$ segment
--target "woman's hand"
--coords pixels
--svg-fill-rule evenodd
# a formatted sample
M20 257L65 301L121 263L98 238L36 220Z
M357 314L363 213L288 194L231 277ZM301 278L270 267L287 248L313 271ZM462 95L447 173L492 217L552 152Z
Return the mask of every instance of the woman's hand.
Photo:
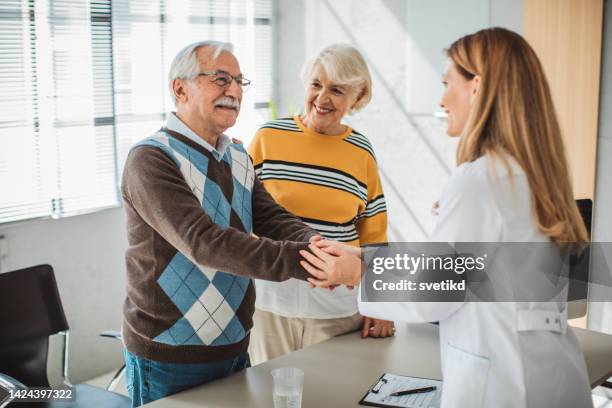
M310 244L309 248L312 253L304 250L300 251L300 255L304 258L300 263L313 277L307 280L315 286L326 288L341 284L352 286L359 285L361 278L362 261L360 248L351 246L333 241L325 240L321 240Z
M381 320L364 316L362 329L361 334L362 338L372 337L381 338L390 337L394 335L395 330L393 321Z
M331 253L340 252L345 252L356 256L361 257L362 251L360 247L346 244L341 242L330 240L325 239L317 241L315 245L320 248L327 252Z

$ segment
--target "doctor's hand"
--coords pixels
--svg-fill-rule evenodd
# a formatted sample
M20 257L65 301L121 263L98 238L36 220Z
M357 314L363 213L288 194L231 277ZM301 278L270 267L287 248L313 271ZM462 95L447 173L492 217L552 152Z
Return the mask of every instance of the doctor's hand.
M392 321L381 320L364 316L363 319L363 324L361 333L361 337L365 339L365 338L369 337L382 338L389 337L393 336L395 331L394 322Z
M361 247L346 244L341 242L325 239L322 240L317 242L316 241L315 245L320 248L329 253L348 253L360 257L362 253Z
M316 234L318 235L313 235L309 240L310 243L314 243L325 239L322 235ZM339 285L333 285L326 288L327 289L330 291L332 291ZM313 288L317 287L314 284L310 283L310 287Z
M351 253L356 256L361 257L362 253L361 247L349 245L342 243L338 241L328 240L324 239L314 244L324 251L330 253L346 251L347 253ZM346 284L347 289L352 290L355 288L355 285L350 285ZM332 290L339 285L337 284L327 288Z
M309 245L310 252L303 250L299 252L304 259L299 263L313 276L307 280L315 286L326 288L341 284L353 286L359 285L361 277L362 262L360 256L361 252L360 248L353 247L324 239L323 241L318 241Z

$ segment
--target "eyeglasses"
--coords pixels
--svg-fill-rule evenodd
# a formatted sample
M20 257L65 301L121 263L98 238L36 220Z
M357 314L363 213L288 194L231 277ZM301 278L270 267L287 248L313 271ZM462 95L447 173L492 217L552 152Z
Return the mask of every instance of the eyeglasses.
M244 91L250 85L251 81L241 76L233 76L226 72L222 71L210 71L206 72L202 72L197 74L197 76L212 76L212 82L218 86L224 88L228 88L231 84L232 80L236 81L236 82Z

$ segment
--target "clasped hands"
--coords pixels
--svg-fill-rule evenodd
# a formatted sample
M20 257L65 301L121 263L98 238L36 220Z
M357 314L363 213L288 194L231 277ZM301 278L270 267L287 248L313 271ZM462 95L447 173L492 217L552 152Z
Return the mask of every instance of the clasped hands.
M360 285L362 266L361 248L317 237L318 238L310 241L309 248L310 252L305 250L300 250L300 254L304 259L299 263L313 276L307 279L313 286L325 288L332 288L338 285L346 285L350 288Z
M352 246L335 241L326 240L319 236L315 236L310 241L309 248L311 252L304 250L300 251L300 255L305 259L299 263L313 276L307 279L313 287L327 288L332 290L339 285L345 285L350 289L360 284L363 265L361 248ZM364 316L362 324L361 338L378 337L382 338L394 335L395 330L393 321L377 319Z

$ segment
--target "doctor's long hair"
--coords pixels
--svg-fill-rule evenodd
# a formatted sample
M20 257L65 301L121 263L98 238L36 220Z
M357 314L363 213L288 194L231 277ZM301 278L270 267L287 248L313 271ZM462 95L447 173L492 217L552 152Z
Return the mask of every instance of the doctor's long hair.
M457 150L457 163L470 162L487 153L503 158L503 152L511 155L525 171L531 192L532 213L540 231L554 242L584 243L590 240L574 199L560 127L556 116L548 83L539 60L531 47L520 35L502 28L490 28L461 38L453 43L446 52L462 76L469 80L479 75L480 84Z

